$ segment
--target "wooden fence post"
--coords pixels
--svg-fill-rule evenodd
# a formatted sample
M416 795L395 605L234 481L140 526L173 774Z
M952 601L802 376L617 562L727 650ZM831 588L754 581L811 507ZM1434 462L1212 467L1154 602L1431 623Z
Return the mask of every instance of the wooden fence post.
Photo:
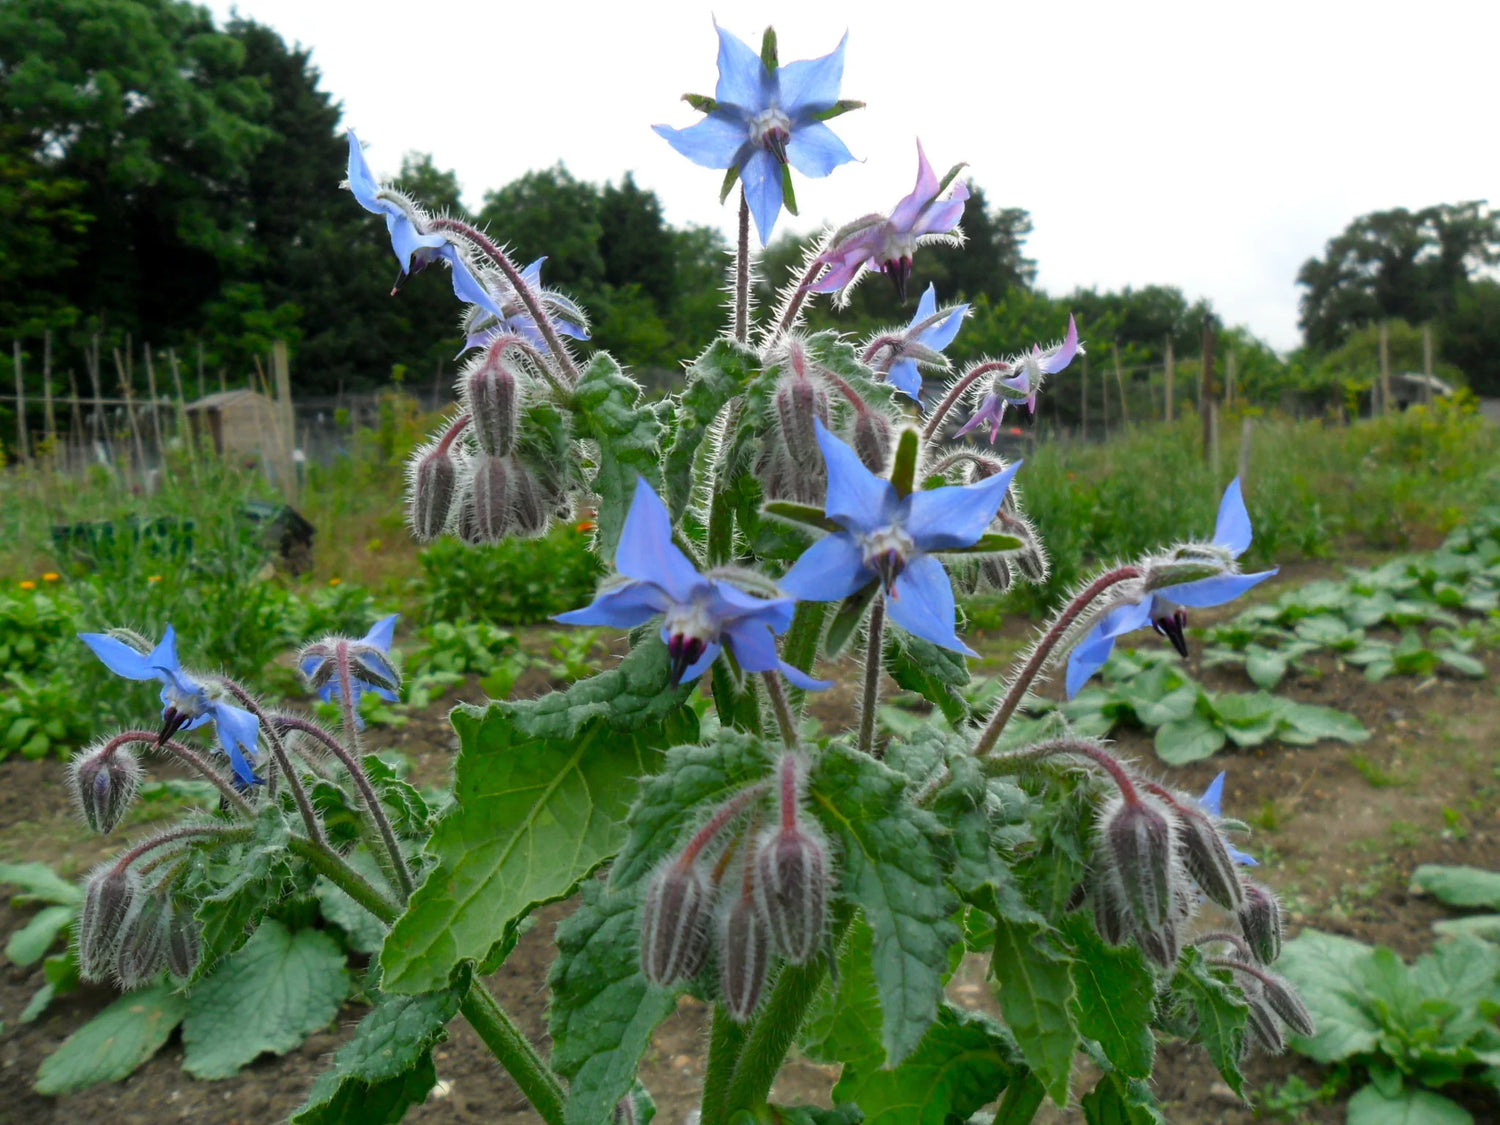
M16 402L17 436L17 460L23 464L29 462L28 435L26 421L26 410L23 377L22 350L20 339L15 339L13 343L14 375Z
M1235 403L1237 388L1237 353L1231 348L1228 352L1226 358L1225 387L1225 398L1226 404L1231 406Z
M44 416L45 430L50 456L55 449L57 438L53 399L50 383L52 364L52 344L50 328L44 331L43 374Z
M1122 423L1128 430L1130 422L1119 352L1117 343L1112 343L1113 369L1120 399Z
M1241 482L1242 489L1247 486L1249 475L1250 462L1252 445L1252 417L1247 414L1242 418L1240 446L1238 460L1238 477Z
M1165 347L1165 421L1169 424L1174 420L1174 396L1175 392L1174 381L1174 359L1172 339L1170 335L1166 338Z
M1085 351L1080 367L1080 435L1085 444L1088 440L1088 399L1087 394L1088 372L1088 360L1087 355Z
M1203 430L1203 455L1206 460L1211 458L1213 438L1211 432L1210 407L1215 395L1214 376L1214 356L1216 341L1215 331L1212 318L1206 318L1203 331L1202 354L1199 382L1199 407Z
M1388 413L1391 408L1391 402L1388 322L1382 320L1379 325L1379 352L1381 412Z
M1432 381L1434 377L1434 354L1432 325L1428 323L1423 325L1423 369L1424 373L1423 398L1424 405L1430 405L1433 399Z
M298 497L298 484L294 457L295 433L295 417L291 395L288 350L284 340L273 341L271 359L276 388L280 453L277 472L282 476L282 491L289 504L296 504Z
M158 393L154 372L154 364L151 348L148 342L145 347L145 358L148 381L148 391L151 402L151 416L158 457L164 472L166 467L163 435L160 422Z

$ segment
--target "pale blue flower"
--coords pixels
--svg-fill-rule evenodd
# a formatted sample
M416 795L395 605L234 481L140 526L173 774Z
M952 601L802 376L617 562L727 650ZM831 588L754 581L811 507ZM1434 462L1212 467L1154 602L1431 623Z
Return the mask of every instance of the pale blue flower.
M908 329L910 334L904 343L917 345L935 352L942 352L955 338L969 307L967 303L946 308L941 318L937 315L935 285L929 284L922 297ZM887 379L893 386L920 402L921 398L922 380L917 359L902 355L892 362L887 373Z
M394 628L400 614L393 614L379 620L360 641L331 638L307 646L299 656L299 669L324 703L342 699L338 666L338 645L347 645L352 695L358 724L358 702L363 693L370 692L389 702L397 702L400 676L390 658Z
M835 233L830 246L817 258L827 269L810 288L812 292L846 292L869 266L887 274L894 283L899 300L904 302L916 247L931 242L955 243L959 238L952 233L958 225L969 193L964 183L955 183L946 201L936 199L942 187L918 139L919 168L915 189L899 202L888 217L876 214L849 224Z
M847 35L834 52L820 58L769 68L751 48L723 28L716 27L719 39L718 66L719 78L713 102L704 120L683 130L657 124L653 129L683 155L701 166L737 170L763 246L768 243L784 202L783 177L787 164L808 177L827 177L838 165L854 159L843 143L822 120L838 107Z
M943 647L976 656L955 634L956 609L951 583L941 562L932 553L973 547L992 523L1020 461L974 484L918 491L901 498L888 480L875 476L849 447L815 419L816 436L827 466L826 516L844 529L826 536L804 552L780 582L781 589L799 600L828 601L848 597L876 580L882 584L888 616L907 631Z
M407 277L439 258L450 265L454 293L464 302L477 305L499 318L505 315L470 270L460 244L447 232L428 232L426 217L413 200L395 189L380 186L373 176L354 131L350 128L347 185L356 199L365 210L384 216L400 270L393 293Z
M499 320L483 309L473 308L465 319L465 342L458 355L471 349L486 347L503 335L519 336L540 351L548 350L545 338L524 303L499 272L483 274L486 287L504 312ZM541 267L546 260L545 256L535 260L522 270L522 278L534 294L557 334L580 340L588 340L587 319L581 308L569 298L541 286Z
M590 606L556 616L558 622L630 629L663 614L661 634L672 660L672 683L691 682L708 669L723 648L727 648L741 668L752 673L779 670L794 686L815 691L831 686L780 660L773 634L783 633L790 625L795 607L792 598L760 598L744 592L729 582L705 577L672 541L672 521L661 499L644 479L640 479L618 543L614 565L624 581L605 587Z
M1180 655L1187 657L1185 607L1209 607L1227 603L1278 572L1274 569L1246 575L1233 569L1233 562L1250 546L1252 533L1238 478L1227 487L1221 502L1212 543L1207 546L1224 557L1224 573L1150 591L1141 590L1137 599L1124 602L1105 613L1081 639L1069 656L1066 679L1067 695L1071 698L1108 659L1117 637L1149 625L1171 642Z
M1216 820L1222 818L1222 796L1226 773L1221 771L1197 799L1197 803L1202 810ZM1258 866L1258 862L1252 855L1237 848L1225 838L1225 844L1231 859L1236 863L1245 866Z
M221 746L229 757L234 774L243 786L257 783L250 761L257 753L258 721L254 714L223 700L216 685L203 685L183 671L175 650L175 632L169 624L160 643L150 653L143 653L108 634L78 634L111 672L133 680L158 680L162 682L163 726L160 741L164 742L179 730L193 729L213 720Z
M1083 354L1085 350L1079 341L1074 317L1070 314L1067 332L1063 340L1045 349L1034 343L1031 353L1011 359L1009 373L995 380L991 393L985 395L974 415L956 432L955 437L987 425L990 431L990 444L996 442L1007 405L1025 403L1029 411L1034 413L1037 393L1046 376L1063 371L1078 354Z

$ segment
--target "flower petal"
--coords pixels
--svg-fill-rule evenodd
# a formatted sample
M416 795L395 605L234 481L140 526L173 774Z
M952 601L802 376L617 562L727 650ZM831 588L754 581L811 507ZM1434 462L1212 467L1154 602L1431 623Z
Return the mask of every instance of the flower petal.
M761 672L777 670L780 660L774 638L770 630L764 623L752 621L742 621L731 624L724 632L724 639L741 668L749 672Z
M616 569L625 577L660 587L674 602L685 604L691 600L694 591L706 583L687 556L672 542L672 521L662 501L644 478L639 478L636 491L621 534L615 557Z
M909 327L914 327L936 314L936 303L935 284L930 283L923 293Z
M679 683L691 683L701 676L710 667L721 651L721 644L717 642L707 644L704 652L697 661L686 669Z
M847 39L847 31L834 51L819 58L793 62L779 68L777 76L780 86L781 104L782 110L795 120L800 115L820 113L834 106L838 100L844 65L844 55Z
M741 170L741 179L762 246L768 245L783 204L782 167L771 154L761 149L754 149Z
M561 623L581 625L600 625L623 629L633 628L649 620L657 614L665 611L671 600L660 588L649 582L631 582L601 592L589 606L557 615L552 619Z
M1050 350L1041 357L1039 365L1046 374L1055 374L1065 369L1076 355L1078 347L1078 340L1075 317L1070 314L1067 332L1063 341L1055 350Z
M863 554L850 535L842 532L825 536L802 554L778 584L781 589L798 600L813 601L829 601L841 599L861 589L877 577L864 565Z
M663 125L653 125L653 130L667 141L675 150L695 163L710 168L727 168L738 162L740 149L748 143L748 127L726 115L711 114L699 122L682 130Z
M916 362L909 358L901 358L892 363L886 377L890 384L919 402L923 381Z
M827 467L827 483L825 514L831 519L852 531L867 533L889 524L896 512L897 502L895 491L890 482L873 474L850 447L827 429L820 419L814 418L816 436Z
M376 622L365 636L362 642L374 646L384 652L389 652L392 643L394 627L401 614L392 614Z
M94 633L77 634L112 673L134 680L149 680L158 678L156 673L150 666L148 656L137 651L128 645L106 634Z
M1235 558L1249 548L1252 538L1252 530L1247 510L1243 500L1240 482L1237 476L1225 490L1217 517L1213 543L1228 549Z
M503 313L491 294L474 276L458 247L449 242L438 251L451 267L453 292L463 302L476 305L488 312L503 319Z
M918 555L910 560L895 581L893 591L885 600L886 612L893 621L907 631L934 644L972 656L978 656L955 633L955 602L950 580L942 564L931 555Z
M346 174L351 192L362 207L373 213L390 213L393 209L392 205L377 198L379 187L364 157L362 147L353 130L348 129L349 155Z
M1077 643L1069 656L1066 672L1066 694L1069 699L1073 698L1089 679L1107 662L1114 645L1114 636L1104 636L1097 625Z
M1214 817L1222 817L1222 794L1226 775L1226 771L1221 771L1213 780L1197 800L1199 807L1205 812Z
M933 324L919 334L917 338L918 342L934 350L942 351L954 340L970 307L967 303L956 306L949 315Z
M969 195L967 187L960 182L955 183L948 198L940 203L934 203L923 212L912 228L912 232L919 235L928 234L941 234L951 232L961 220L965 204Z
M972 546L981 536L994 519L1011 481L1022 462L1017 461L999 473L972 484L961 486L947 486L912 493L903 503L902 525L920 551L934 551Z
M709 608L711 614L718 620L725 623L755 620L762 622L778 634L783 632L789 627L794 611L794 601L790 598L762 598L746 593L729 582L713 581L711 585L713 594Z
M1156 593L1164 599L1186 607L1199 608L1216 606L1233 600L1266 579L1276 574L1279 568L1274 568L1268 571L1251 574L1229 574L1160 589Z
M247 784L253 783L254 775L247 758L252 759L257 755L258 719L248 711L226 703L215 703L212 710L219 741L229 757L235 774Z
M898 232L909 232L923 209L935 196L939 188L939 180L926 158L920 139L917 143L919 163L916 185L911 193L898 203L889 218L889 225Z
M717 59L719 75L714 100L738 107L752 114L768 107L769 99L775 88L774 81L757 53L730 32L715 24L720 44Z
M438 248L447 244L446 236L439 234L421 235L405 213L395 212L386 212L386 221L394 252L404 272L410 273L412 268L412 258L420 250Z
M825 177L840 165L854 159L842 140L825 123L814 121L794 127L787 144L787 160L796 170L809 177Z

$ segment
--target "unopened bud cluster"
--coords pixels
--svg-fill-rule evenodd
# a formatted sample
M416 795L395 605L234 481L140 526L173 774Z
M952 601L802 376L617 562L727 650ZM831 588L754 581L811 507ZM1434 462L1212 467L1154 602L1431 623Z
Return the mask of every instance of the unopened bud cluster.
M755 470L766 498L791 500L802 504L821 504L826 490L826 467L816 436L815 420L828 427L830 421L828 392L822 381L807 372L800 352L794 352L790 369L778 380L773 393L774 418L772 431L765 437Z
M98 868L88 879L77 925L76 942L80 977L87 981L113 980L124 990L136 989L156 979L165 969L178 979L188 979L196 969L201 952L197 923L190 915L176 908L162 887L146 887L137 871L127 863L113 861Z
M467 364L459 379L462 412L438 439L414 452L408 466L408 518L415 538L426 543L449 533L472 545L496 543L509 536L534 537L544 533L554 515L567 513L570 504L558 479L558 467L536 463L525 455L519 442L521 413L530 386L537 381L517 352L501 340Z
M760 1003L775 958L801 965L817 956L825 936L830 876L827 845L820 829L800 809L804 764L798 756L787 753L778 764L776 798L778 825L758 832L746 824L758 810L760 791L748 791L727 802L680 852L651 878L641 912L642 971L655 984L667 986L699 975L714 954L720 999L735 1020L748 1020Z

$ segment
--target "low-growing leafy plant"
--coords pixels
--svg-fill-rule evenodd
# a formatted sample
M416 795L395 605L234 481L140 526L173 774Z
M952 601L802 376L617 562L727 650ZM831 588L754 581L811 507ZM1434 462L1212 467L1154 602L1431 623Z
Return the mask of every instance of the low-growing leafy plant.
M1431 895L1447 905L1466 910L1487 910L1492 912L1471 914L1434 923L1435 931L1447 935L1467 934L1492 940L1500 940L1500 872L1469 866L1441 865L1421 865L1412 873L1411 890Z
M577 606L591 594L601 574L598 557L591 549L587 524L559 524L540 539L509 540L492 545L469 546L445 539L425 547L420 556L424 578L412 594L421 602L427 622L485 621L501 625L537 623Z
M1348 1104L1348 1125L1383 1125L1399 1121L1411 1125L1473 1125L1473 1117L1461 1105L1437 1091L1470 1085L1500 1092L1500 946L1464 936L1445 941L1408 967L1391 950L1308 929L1285 946L1279 968L1296 986L1317 1025L1316 1035L1292 1037L1291 1048L1322 1064L1338 1066L1356 1091Z

